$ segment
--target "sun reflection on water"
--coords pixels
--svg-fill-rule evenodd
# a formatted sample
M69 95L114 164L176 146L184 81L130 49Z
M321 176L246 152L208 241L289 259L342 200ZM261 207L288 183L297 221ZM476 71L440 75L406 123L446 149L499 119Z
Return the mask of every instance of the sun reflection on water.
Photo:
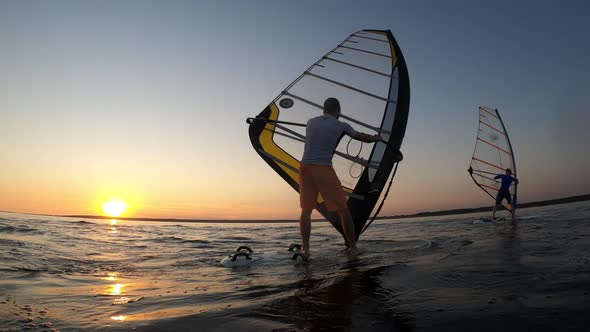
M109 220L110 228L110 233L118 233L118 229L117 224L118 226L118 220L116 219L111 219Z
M117 284L112 285L107 291L108 294L114 296L123 294L122 293L122 289L123 289L125 285L117 283Z
M117 316L113 316L109 317L113 320L118 321L123 321L127 319L127 316L123 315L119 315Z
M107 276L100 278L101 280L116 281L118 278L118 273L116 272L109 272Z

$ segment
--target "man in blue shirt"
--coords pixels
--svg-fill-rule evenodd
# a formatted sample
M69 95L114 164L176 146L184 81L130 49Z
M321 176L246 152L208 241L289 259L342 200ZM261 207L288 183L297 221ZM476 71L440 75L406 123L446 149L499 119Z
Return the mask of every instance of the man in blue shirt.
M509 168L505 170L505 174L499 174L494 177L494 179L501 179L501 185L498 191L496 198L496 204L494 205L492 219L495 219L496 210L498 206L502 204L503 199L506 199L508 207L512 214L512 221L516 220L515 219L515 208L512 204L512 200L510 190L509 190L512 183L518 184L519 183L518 179L512 177L512 172Z

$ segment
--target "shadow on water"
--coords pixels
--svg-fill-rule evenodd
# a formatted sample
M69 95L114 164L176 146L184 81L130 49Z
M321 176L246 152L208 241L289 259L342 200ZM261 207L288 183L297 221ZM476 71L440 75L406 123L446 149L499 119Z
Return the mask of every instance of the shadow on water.
M414 331L412 314L398 310L397 293L381 286L378 281L386 271L396 270L398 266L385 266L362 270L361 263L343 266L335 278L313 278L313 266L304 267L293 279L299 280L281 285L281 292L272 300L257 304L254 297L251 307L229 308L225 310L182 317L171 320L155 321L147 325L137 326L137 331L296 331ZM274 294L261 294L268 299Z
M520 272L521 268L521 254L520 237L518 223L514 223L507 222L503 226L497 233L499 243L498 250L500 255L501 261L507 264L517 272Z
M368 270L360 271L355 265L346 267L342 276L325 285L320 281L306 277L293 286L297 290L293 295L262 306L239 316L283 323L288 325L275 331L292 331L296 330L311 331L413 331L411 323L412 319L409 315L396 312L396 295L390 290L384 288L378 283L378 278L382 272L395 267L379 267Z

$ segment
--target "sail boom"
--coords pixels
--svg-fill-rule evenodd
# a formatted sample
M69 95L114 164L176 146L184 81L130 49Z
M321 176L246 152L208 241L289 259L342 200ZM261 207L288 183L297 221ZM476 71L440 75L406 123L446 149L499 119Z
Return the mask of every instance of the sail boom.
M264 130L274 133L274 134L282 136L299 142L304 143L305 143L305 140L298 137L292 136L278 131L274 131L273 129L268 128L264 128Z
M336 150L335 149L334 154L361 165L365 167L373 168L377 169L379 167L370 163L362 158L354 157L340 151ZM283 130L295 137L278 132L276 133L285 137L291 138L299 141L305 143L305 136L287 128L279 124L274 123L274 126Z
M490 177L479 174L475 173L477 174L473 174L475 175L486 179L494 182L498 182L498 181Z
M492 172L485 171L476 169L473 169L472 172L482 173L484 174L497 175L497 171L496 173Z

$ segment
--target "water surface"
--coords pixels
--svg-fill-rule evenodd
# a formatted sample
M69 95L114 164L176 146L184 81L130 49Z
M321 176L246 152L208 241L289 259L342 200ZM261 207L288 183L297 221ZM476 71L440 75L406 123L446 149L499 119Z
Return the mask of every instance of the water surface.
M283 331L451 331L475 328L479 331L514 330L589 330L590 284L590 201L520 210L521 218L516 226L505 222L473 224L482 214L377 221L361 238L359 245L364 252L357 261L342 252L343 242L339 234L327 223L314 223L312 231L313 259L308 263L290 260L286 250L290 243L300 242L298 224L241 224L154 222L60 218L8 213L0 213L0 330L120 331ZM250 267L226 268L218 262L241 245L247 245L267 258Z

